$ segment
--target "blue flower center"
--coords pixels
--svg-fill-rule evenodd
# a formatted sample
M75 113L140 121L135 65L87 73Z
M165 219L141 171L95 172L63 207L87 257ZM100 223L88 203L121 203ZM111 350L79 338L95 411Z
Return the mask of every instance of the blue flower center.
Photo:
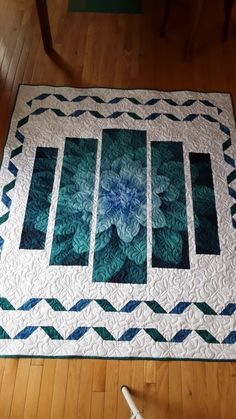
M140 187L139 189L134 183L129 180L122 180L118 183L114 183L111 188L109 192L106 190L105 194L107 202L107 206L112 214L118 214L116 213L122 214L126 218L135 211L136 213L137 208L145 202L145 189Z

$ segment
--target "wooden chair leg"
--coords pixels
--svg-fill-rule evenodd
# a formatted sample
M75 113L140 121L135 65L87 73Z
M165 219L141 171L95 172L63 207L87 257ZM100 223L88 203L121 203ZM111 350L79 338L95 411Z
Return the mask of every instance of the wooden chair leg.
M171 5L173 0L166 0L165 5L164 15L161 28L160 35L162 37L164 37L166 32L167 25L170 12Z
M186 45L184 57L185 60L190 60L192 56L192 52L194 45L197 32L200 22L200 21L205 3L206 0L197 0L197 3L195 11L190 34Z
M225 0L225 8L224 23L223 36L223 40L225 43L228 39L229 26L231 17L234 0Z
M47 4L47 0L36 0L36 3L39 20L41 32L44 48L47 54L53 51L53 46L49 20Z

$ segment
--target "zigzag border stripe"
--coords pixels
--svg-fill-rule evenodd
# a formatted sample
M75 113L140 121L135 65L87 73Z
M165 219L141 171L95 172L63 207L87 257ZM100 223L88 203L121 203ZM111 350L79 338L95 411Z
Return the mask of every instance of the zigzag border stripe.
M151 339L158 343L181 343L185 341L191 333L195 333L199 335L203 341L204 341L208 344L232 344L236 343L236 331L232 331L221 341L215 338L208 330L202 329L181 329L170 339L166 338L155 328L130 328L123 333L119 338L115 338L106 327L88 327L86 326L77 328L64 338L53 326L28 326L23 329L14 336L12 337L6 332L4 328L0 326L0 340L26 340L39 329L43 330L48 337L52 340L63 340L76 341L82 338L88 331L95 331L99 337L106 341L130 342L137 336L140 331L144 331Z
M178 103L172 99L154 98L150 99L145 102L140 101L136 98L132 97L121 97L117 96L107 101L98 96L88 95L79 95L72 99L67 99L64 95L58 94L45 93L40 95L39 95L27 102L27 105L31 108L33 101L42 101L50 97L55 97L59 102L80 103L89 98L93 100L95 103L102 104L110 104L114 105L126 100L130 101L133 105L140 105L153 106L162 101L163 102L175 107L182 107L184 106L189 107L198 102L203 104L207 107L216 108L219 116L223 111L217 106L208 100L206 99L192 99L186 100L182 103Z
M44 300L54 312L80 312L82 311L93 302L97 304L104 312L117 312L129 314L135 311L141 304L145 304L156 314L182 315L191 306L197 307L204 315L219 316L232 316L236 311L236 303L229 303L222 309L217 312L205 302L180 302L170 310L166 311L156 300L129 300L121 309L117 309L106 299L80 299L71 307L67 309L57 298L31 298L19 307L15 308L11 302L6 297L0 297L0 309L4 311L30 311Z

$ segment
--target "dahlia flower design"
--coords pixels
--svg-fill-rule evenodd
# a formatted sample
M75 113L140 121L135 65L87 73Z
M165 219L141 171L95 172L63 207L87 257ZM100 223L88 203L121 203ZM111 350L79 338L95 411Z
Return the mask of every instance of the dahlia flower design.
M144 131L122 130L105 130L103 135L100 182L95 247L93 275L93 281L100 282L141 283L146 283L147 277L147 244L146 225L147 221L146 198L146 179L147 175L146 162L146 135Z
M145 131L111 129L103 131L96 227L95 248L93 264L93 282L135 283L140 284L147 282L147 168L146 135ZM97 151L97 141L90 139L67 139L65 149L50 262L51 265L88 265L90 247L92 214L94 205L94 191ZM187 223L183 163L183 152L181 142L152 142L152 267L177 268L189 268ZM47 226L45 211L46 203L41 200L40 205L32 214L31 221L38 232L46 232ZM48 194L49 202L52 197Z

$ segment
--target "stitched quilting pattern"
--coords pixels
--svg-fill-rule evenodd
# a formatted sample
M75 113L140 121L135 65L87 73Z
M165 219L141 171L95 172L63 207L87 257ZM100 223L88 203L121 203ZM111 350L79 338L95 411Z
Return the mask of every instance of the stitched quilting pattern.
M235 125L230 96L226 94L183 92L163 92L139 90L89 89L26 85L20 87L5 149L1 169L0 244L1 248L0 271L0 355L105 357L109 358L236 359L236 288L235 284L236 260L235 255L236 219Z

